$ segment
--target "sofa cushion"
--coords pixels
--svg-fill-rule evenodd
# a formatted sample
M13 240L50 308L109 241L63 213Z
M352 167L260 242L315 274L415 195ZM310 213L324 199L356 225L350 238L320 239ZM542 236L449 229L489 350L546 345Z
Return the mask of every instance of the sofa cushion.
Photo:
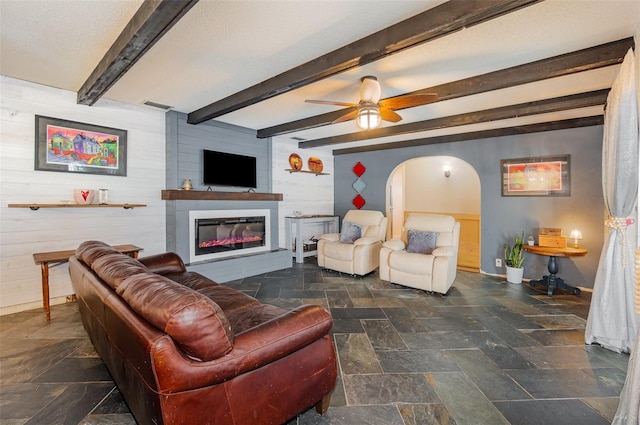
M93 265L93 262L104 255L116 253L120 253L116 249L109 245L103 242L99 241L85 241L79 245L75 252L75 256L89 266Z
M116 290L123 280L130 276L141 273L149 273L150 271L142 264L137 260L127 255L119 253L110 253L97 258L91 265L92 270L106 283Z
M361 237L371 237L379 239L378 236L379 230L379 226L372 226L360 225L362 226L361 231Z
M408 232L408 237L407 252L412 253L427 254L431 254L436 247L437 237L437 233L433 232L413 230L411 228Z
M133 310L153 325L167 333L186 354L197 360L208 361L218 358L231 350L233 343L233 332L225 314L217 304L205 296L183 285L162 276L152 273L140 273L123 280L116 291L129 305Z
M256 299L238 290L217 283L195 272L188 272L177 274L169 274L167 277L188 287L205 296L217 304L224 312L229 322L234 335L238 334L254 327L286 312L285 309L262 303Z
M234 310L228 314L228 318L235 335L240 334L279 316L283 315L289 311L283 308L272 305L259 303L258 305L250 305L243 308Z
M426 255L414 253L409 253L401 251L395 251L390 254L389 263L392 269L391 272L393 277L395 271L413 275L421 275L430 279L432 274L434 257L430 255Z
M152 272L162 275L166 275L172 273L186 272L186 268L181 258L178 254L171 252L165 252L167 253L157 254L137 259L139 261Z
M197 272L187 271L176 273L169 273L164 276L172 280L188 287L192 289L197 291L201 288L217 287L219 284L212 280Z
M250 306L255 306L263 304L256 299L242 292L232 288L217 284L213 285L208 285L203 282L194 282L184 283L187 286L215 302L225 313L228 317L235 310L246 308Z
M336 242L329 242L325 247L325 256L334 260L347 261L352 262L354 258L354 254L356 246L353 244L348 244Z
M362 226L359 224L347 221L344 221L342 231L340 237L340 242L345 243L352 244L356 240L360 238L362 234Z

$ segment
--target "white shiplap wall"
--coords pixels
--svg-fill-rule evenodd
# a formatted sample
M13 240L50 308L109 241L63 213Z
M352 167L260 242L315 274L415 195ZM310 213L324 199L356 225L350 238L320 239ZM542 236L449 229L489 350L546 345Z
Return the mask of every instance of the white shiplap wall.
M295 211L301 211L304 215L319 214L334 214L334 169L332 148L298 149L296 141L286 137L273 137L272 146L272 193L283 193L283 201L279 203L279 247L285 248L285 217L293 215ZM307 160L311 157L317 157L323 161L323 172L329 175L319 175L304 173L291 173L284 170L291 168L288 159L290 154L295 152L300 155L304 162L303 170L308 170ZM322 233L322 225L317 227L309 226L304 229L307 234L303 235L304 239Z
M165 203L159 197L165 185L165 115L163 111L102 100L90 107L76 104L76 93L34 84L1 76L0 81L1 112L0 119L0 315L42 306L40 267L34 264L32 254L38 252L73 249L84 240L97 239L112 244L134 244L144 248L141 256L165 252ZM127 130L127 177L40 171L34 171L35 139L35 115L48 116ZM57 203L63 200L71 200L74 188L109 189L109 203L145 203L148 207L129 210L118 208L63 208L32 210L6 207L11 203ZM66 296L73 293L66 264L50 268L50 290L52 303L63 302Z

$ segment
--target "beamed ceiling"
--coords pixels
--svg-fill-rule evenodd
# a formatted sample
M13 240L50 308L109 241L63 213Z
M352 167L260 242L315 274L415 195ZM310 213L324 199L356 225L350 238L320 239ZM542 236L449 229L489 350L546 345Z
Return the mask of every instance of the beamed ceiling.
M95 108L110 101L166 107L186 114L189 123L196 126L214 120L256 130L256 144L269 137L283 138L301 149L325 147L337 155L350 153L527 133L602 124L606 98L626 51L634 46L634 35L640 31L640 0L583 0L265 1L161 0L30 2L0 1L0 70L3 75L77 92L77 102ZM354 109L305 103L306 99L358 103L361 77L374 74L380 82L384 100L407 94L437 93L439 101L422 106L396 109L403 119L369 131L361 131L352 120L333 125L332 121Z

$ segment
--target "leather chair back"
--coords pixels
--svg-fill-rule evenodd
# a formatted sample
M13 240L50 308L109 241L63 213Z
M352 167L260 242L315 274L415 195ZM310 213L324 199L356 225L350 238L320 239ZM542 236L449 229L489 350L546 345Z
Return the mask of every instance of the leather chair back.
M428 231L437 232L438 236L436 246L444 246L449 245L458 246L458 239L455 234L456 222L454 218L450 216L420 213L408 214L404 227L402 235L402 240L408 244L408 230Z
M373 237L382 241L384 241L386 237L387 223L387 219L380 211L364 210L349 210L344 217L343 222L347 221L359 224L363 226L362 233L362 237Z

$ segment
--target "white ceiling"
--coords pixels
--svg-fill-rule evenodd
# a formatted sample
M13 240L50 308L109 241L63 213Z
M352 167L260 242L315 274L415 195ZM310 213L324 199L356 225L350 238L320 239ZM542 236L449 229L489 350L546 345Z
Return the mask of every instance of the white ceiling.
M201 0L172 28L118 81L105 93L104 98L139 105L146 101L169 105L176 111L188 113L440 4L443 0L344 1L340 0L312 1L225 1ZM388 97L630 37L640 31L640 0L546 0L503 16L292 91L222 116L218 120L256 130L335 110L332 106L307 104L304 99L320 99L357 103L360 78L365 75L376 75L382 85L382 97ZM141 4L143 0L0 0L0 74L77 92ZM398 111L403 118L400 124L610 87L618 69L614 66L530 84ZM602 106L432 131L332 146L339 148L410 139L591 115L602 112ZM353 121L288 134L281 137L313 139L358 131Z

